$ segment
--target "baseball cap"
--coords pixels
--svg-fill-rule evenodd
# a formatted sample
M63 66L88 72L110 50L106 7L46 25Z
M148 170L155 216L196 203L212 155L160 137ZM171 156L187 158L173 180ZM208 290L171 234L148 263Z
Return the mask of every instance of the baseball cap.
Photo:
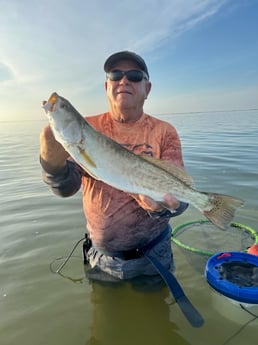
M106 73L110 72L114 65L118 62L122 60L129 60L134 62L138 65L140 69L146 73L149 78L149 75L146 63L145 62L142 57L135 53L130 51L121 51L116 53L115 53L108 57L104 64L104 70Z

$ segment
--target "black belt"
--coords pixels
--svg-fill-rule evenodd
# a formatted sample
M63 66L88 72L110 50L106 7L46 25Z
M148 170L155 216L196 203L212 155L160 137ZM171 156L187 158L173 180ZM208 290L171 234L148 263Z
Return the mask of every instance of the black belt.
M122 251L121 254L123 259L124 257L124 260L128 260L132 259L139 258L145 255L146 252L155 246L165 238L171 231L171 229L169 225L167 225L167 227L155 238L146 245L142 247L126 251Z

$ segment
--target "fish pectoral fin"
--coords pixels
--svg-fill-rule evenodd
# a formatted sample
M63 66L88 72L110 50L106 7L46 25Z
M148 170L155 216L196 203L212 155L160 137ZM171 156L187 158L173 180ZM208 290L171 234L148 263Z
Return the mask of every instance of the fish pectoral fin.
M79 148L80 154L81 156L86 162L89 166L96 168L96 165L94 161L90 155L83 149Z
M176 177L182 181L188 186L192 188L194 187L194 182L191 176L187 174L184 170L180 168L170 161L158 159L153 157L147 156L142 155L141 157L153 164L159 167Z

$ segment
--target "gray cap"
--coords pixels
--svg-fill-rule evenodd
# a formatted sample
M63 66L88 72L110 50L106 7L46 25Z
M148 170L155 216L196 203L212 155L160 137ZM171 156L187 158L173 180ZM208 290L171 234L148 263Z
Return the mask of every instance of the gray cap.
M113 54L107 59L104 65L104 69L106 73L110 72L110 71L114 66L116 63L122 60L128 60L132 61L138 65L140 69L146 73L149 78L149 75L147 67L145 62L140 56L133 52L127 51L122 51Z

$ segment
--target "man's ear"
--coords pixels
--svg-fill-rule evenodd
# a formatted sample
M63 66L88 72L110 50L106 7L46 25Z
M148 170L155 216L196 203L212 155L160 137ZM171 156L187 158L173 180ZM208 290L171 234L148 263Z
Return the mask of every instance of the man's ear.
M146 91L146 96L145 98L146 100L151 90L152 85L151 82L147 82L146 85L145 89Z

